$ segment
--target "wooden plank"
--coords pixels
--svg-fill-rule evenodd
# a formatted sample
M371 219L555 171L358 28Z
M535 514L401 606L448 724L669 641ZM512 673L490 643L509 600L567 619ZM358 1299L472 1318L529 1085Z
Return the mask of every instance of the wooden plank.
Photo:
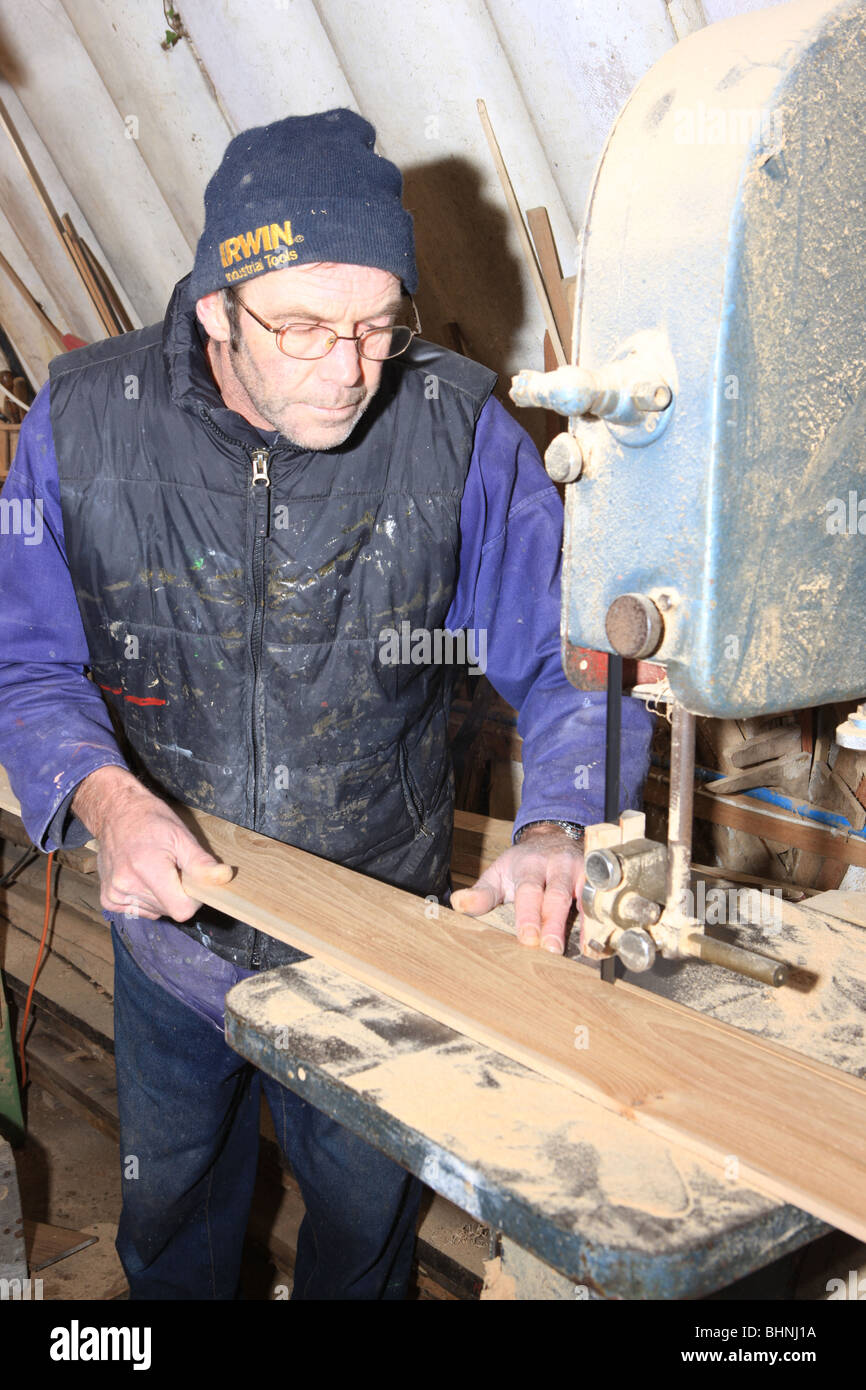
M67 349L59 329L48 316L6 258L0 252L0 267L7 276L37 317L59 352L65 352Z
M801 732L799 726L784 726L756 736L730 751L728 757L735 768L744 768L792 753L801 751Z
M735 1158L739 1177L767 1194L793 1204L863 1240L866 1235L866 1082L619 982L613 989L600 982L595 972L562 957L518 946L506 933L441 907L435 920L427 916L425 900L201 812L175 808L209 851L237 870L230 884L216 889L183 875L185 890L213 906L307 952L322 961L558 1081L666 1139L681 1143L723 1168Z
M547 210L544 206L527 210L526 218L535 247L541 271L562 342L569 357L572 337L572 314L569 309L563 282L561 267Z
M37 1026L27 1040L26 1050L29 1079L54 1095L66 1105L82 1114L88 1122L108 1137L116 1140L118 1136L117 1099L113 1066L82 1049L71 1050L61 1041Z
M509 822L458 810L455 814L451 859L451 872L459 878L474 882L494 860L511 846L513 824Z
M559 365L567 365L569 359L558 329L557 322L531 240L525 226L519 204L488 114L485 102L478 98L477 107L482 126L500 182L508 209L542 310L555 354Z
M59 217L45 186L4 103L0 99L0 124L5 130L22 164L39 201L52 224L59 238L63 241L63 235Z
M807 793L812 758L810 754L797 751L772 760L749 766L732 774L724 776L706 784L706 789L712 796L728 796L751 789L777 787L782 788L784 794L793 797Z
M85 258L69 215L64 213L62 221L64 243L103 326L109 336L117 336L118 331L108 307Z
M85 259L115 320L119 334L132 331L133 327L115 287L105 268L97 258L84 238L77 237L78 243Z
M66 905L54 902L51 913L48 946L53 957L70 964L109 994L113 993L114 973L112 942L108 926L103 919L101 927ZM0 913L13 927L30 939L32 946L32 959L35 963L44 917L44 895L39 895L26 888L16 886L6 892Z

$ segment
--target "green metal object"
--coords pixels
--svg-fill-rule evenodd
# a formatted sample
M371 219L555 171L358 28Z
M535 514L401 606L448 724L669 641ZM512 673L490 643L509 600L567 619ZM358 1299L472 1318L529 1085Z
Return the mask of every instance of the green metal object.
M25 1130L14 1053L14 1041L2 977L0 973L0 1134L14 1146L20 1145L25 1140Z

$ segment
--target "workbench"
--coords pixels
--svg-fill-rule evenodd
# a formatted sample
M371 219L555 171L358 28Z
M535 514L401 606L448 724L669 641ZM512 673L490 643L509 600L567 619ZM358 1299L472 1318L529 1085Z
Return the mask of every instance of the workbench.
M554 1082L312 959L242 981L227 996L226 1039L242 1056L396 1160L457 1206L503 1233L508 1277L492 1282L491 1297L682 1300L704 1297L830 1231L826 1224L793 1207L761 1195L682 1148L670 1144ZM723 994L731 988L727 973L694 965L707 987L714 976Z

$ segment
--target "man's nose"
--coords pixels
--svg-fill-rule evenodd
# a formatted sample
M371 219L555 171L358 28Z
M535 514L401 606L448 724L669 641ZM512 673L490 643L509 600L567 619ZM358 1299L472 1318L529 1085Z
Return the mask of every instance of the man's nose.
M357 343L352 339L340 338L320 364L320 376L325 380L344 385L354 384L361 380L363 374Z

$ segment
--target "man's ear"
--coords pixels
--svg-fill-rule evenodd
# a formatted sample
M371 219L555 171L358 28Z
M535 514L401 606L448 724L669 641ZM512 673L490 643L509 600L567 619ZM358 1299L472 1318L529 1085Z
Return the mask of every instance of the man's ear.
M196 312L199 320L210 338L220 342L228 342L230 338L230 328L221 290L217 290L200 298L196 304Z

